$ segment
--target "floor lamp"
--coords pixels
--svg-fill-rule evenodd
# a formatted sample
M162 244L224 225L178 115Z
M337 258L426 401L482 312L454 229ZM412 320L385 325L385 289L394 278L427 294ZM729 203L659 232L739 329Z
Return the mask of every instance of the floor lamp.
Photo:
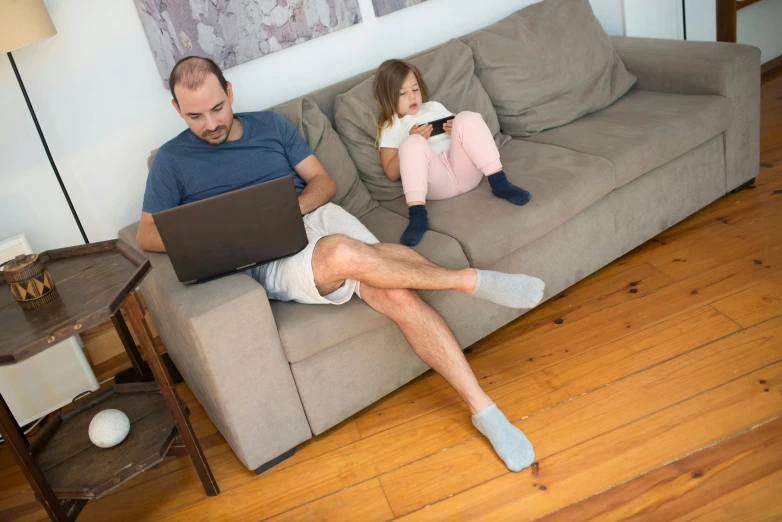
M11 51L15 50L56 34L56 31L43 0L0 0L0 52L6 52L8 57L48 158L51 166L85 243L90 243L80 221L54 161L17 67L12 55Z

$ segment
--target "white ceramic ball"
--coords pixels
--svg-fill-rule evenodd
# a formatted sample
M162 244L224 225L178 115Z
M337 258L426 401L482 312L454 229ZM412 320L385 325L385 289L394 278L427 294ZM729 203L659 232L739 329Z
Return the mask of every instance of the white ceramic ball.
M92 443L101 448L110 448L115 446L122 442L128 435L130 428L130 421L126 414L119 410L115 409L106 409L95 415L91 421L89 427L89 437Z

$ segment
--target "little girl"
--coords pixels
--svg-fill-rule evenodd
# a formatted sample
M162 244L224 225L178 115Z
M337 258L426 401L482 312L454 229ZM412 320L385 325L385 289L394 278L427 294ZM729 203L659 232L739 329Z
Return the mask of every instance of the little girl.
M399 241L404 245L413 246L419 243L428 227L428 217L425 205L427 197L433 200L448 199L475 189L485 174L488 178L493 194L516 205L525 205L531 197L528 192L510 183L502 169L499 152L490 131L480 114L467 111L454 115L441 104L428 99L428 91L421 74L413 64L399 60L386 60L377 70L374 86L374 95L378 105L377 142L384 171L391 181L401 180L409 210L409 224ZM445 132L432 137L432 125L426 123L449 116L455 116L443 125Z

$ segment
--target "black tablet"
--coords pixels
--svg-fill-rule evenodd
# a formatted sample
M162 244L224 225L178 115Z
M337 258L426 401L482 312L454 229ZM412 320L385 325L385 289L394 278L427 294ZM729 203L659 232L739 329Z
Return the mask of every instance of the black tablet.
M430 124L433 127L431 135L432 136L438 135L444 133L443 124L448 121L454 119L453 115L446 117L425 123L420 125Z

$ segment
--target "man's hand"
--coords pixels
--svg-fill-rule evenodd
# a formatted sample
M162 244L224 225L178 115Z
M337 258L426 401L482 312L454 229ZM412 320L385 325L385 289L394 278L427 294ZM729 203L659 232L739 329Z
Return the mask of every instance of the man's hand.
M415 134L423 136L426 140L430 138L433 128L431 124L427 123L422 125L414 125L411 129L409 135L415 135Z
M325 169L319 160L312 154L296 165L294 169L307 185L298 198L302 215L312 211L328 203L336 193L336 184Z
M450 119L443 124L443 128L447 135L451 135L453 123L454 119Z

